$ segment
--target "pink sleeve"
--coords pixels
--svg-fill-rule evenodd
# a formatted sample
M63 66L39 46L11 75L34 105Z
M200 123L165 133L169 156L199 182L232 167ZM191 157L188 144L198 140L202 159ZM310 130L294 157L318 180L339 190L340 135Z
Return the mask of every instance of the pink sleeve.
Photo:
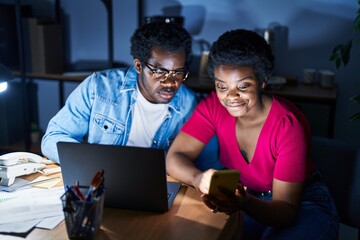
M287 115L283 117L280 123L275 130L276 132L276 138L273 143L275 147L276 161L274 172L274 178L284 181L301 182L305 180L307 174L309 142L309 133L306 128L307 122L300 117L296 116L292 113L288 113Z

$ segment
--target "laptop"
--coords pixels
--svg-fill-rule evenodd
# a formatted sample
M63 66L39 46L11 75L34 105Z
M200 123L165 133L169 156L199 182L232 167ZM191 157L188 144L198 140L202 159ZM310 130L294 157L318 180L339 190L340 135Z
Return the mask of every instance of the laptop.
M78 180L80 186L88 186L96 172L101 169L104 169L105 185L105 207L146 211L159 212L166 212L172 204L181 186L180 182L167 182L166 175L165 158L165 154L164 150L149 148L94 144L82 143L58 142L57 146L64 184L64 186L69 186L74 185Z

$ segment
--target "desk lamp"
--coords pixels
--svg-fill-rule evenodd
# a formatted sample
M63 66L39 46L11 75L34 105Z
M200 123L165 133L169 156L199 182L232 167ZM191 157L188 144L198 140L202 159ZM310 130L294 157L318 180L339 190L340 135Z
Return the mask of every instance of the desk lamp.
M15 78L13 74L12 74L10 70L0 63L0 93L5 91L7 88L7 82L14 79Z

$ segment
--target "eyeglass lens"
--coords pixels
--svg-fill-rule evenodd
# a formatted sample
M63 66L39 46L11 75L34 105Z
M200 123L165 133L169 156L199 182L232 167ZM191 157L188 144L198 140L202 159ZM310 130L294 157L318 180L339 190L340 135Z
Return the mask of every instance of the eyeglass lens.
M184 81L187 77L188 73L185 69L173 70L169 70L162 68L152 68L149 63L145 63L145 66L152 72L154 77L159 79L160 81L164 81L169 77L170 73L174 79L178 82L180 82Z

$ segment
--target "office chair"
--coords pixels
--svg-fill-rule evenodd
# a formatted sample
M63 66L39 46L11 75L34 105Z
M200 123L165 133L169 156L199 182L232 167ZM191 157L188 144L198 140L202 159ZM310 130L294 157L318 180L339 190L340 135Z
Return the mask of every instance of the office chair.
M338 212L341 223L357 229L358 231L358 240L360 240L360 161L360 148L356 146L351 146L344 142L337 140L319 137L313 137L312 142L313 159L315 164L321 173L323 180L327 185L334 199Z

